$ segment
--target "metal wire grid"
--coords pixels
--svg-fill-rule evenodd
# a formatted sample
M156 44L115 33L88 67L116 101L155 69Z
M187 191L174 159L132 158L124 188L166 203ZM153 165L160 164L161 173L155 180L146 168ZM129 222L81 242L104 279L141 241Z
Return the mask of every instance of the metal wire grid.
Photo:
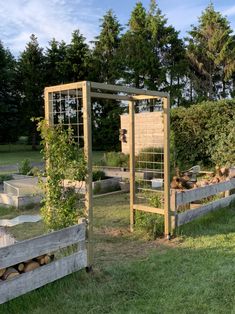
M146 106L146 102L139 102L138 107L135 108L135 134L136 132L135 141L135 148L136 164L135 175L136 189L135 200L136 204L144 205L150 207L164 208L164 200L163 196L164 190L164 153L163 142L159 137L160 134L163 138L163 116L162 118L163 107L162 103L157 102L157 106L151 109L154 111L158 111L160 120L155 121L157 125L153 125L152 130L148 123L150 122L146 118L145 112L149 112L150 110L148 106ZM137 121L137 115L138 117L138 124Z
M51 97L49 99L49 108L52 110L48 112L51 120L54 126L59 124L65 128L69 128L73 130L73 137L75 141L79 147L83 147L84 143L83 119L83 111L81 91L82 90L77 89L73 90L60 91L51 93Z

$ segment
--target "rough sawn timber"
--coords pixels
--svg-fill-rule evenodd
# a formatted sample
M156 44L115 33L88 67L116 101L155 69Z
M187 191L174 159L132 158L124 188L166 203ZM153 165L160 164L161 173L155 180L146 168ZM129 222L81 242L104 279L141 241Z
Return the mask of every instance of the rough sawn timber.
M43 266L24 274L12 279L4 281L0 283L0 304L1 304L26 293L43 286L47 284L70 274L83 268L87 267L87 254L86 250L78 252L74 254L63 258L59 260Z

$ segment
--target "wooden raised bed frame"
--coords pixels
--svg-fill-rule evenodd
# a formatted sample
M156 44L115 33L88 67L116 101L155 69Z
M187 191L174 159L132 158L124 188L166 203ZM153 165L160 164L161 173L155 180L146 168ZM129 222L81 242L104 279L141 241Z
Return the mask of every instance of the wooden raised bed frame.
M172 221L172 228L178 227L210 212L221 208L229 206L235 199L235 194L230 194L231 190L235 189L235 178L234 178L227 181L194 189L190 190L180 191L175 190L171 190L171 213L173 218ZM184 212L180 213L178 212L179 206L191 203L192 202L197 201L210 196L216 195L221 192L225 192L225 197L206 204L194 209L189 209Z
M33 270L26 273L23 273L16 277L5 281L0 282L0 304L31 291L44 285L54 281L81 269L87 267L87 252L85 248L85 239L86 227L85 223L73 226L38 237L13 244L0 249L0 269L14 265L47 253L56 251L74 244L78 244L81 249L74 253Z

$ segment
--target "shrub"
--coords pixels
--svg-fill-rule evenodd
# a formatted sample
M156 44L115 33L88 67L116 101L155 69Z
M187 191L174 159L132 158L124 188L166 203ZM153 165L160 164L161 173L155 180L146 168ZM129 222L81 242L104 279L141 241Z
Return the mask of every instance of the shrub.
M93 181L97 181L105 179L105 173L103 171L99 170L93 170L92 174L93 178Z
M136 225L137 229L139 229L147 233L150 239L155 239L159 236L163 235L164 231L164 216L159 214L155 214L138 211L136 213Z
M107 152L109 153L105 153L104 157L106 165L112 167L128 167L129 165L129 155L119 152Z
M1 175L0 176L0 184L1 184L5 181L11 180L13 178L12 175L7 174L3 174Z
M28 159L24 159L21 163L19 169L19 173L24 175L28 175L30 172L32 168L30 164L30 160Z
M136 168L158 169L162 169L160 168L163 167L163 163L164 157L163 152L163 148L157 147L149 147L141 150L138 156L136 156Z
M186 168L198 163L206 166L215 164L224 165L233 162L233 160L228 160L228 156L234 155L233 145L229 145L228 137L233 137L233 135L235 116L235 100L222 100L215 102L205 102L186 108L181 107L171 110L171 128L174 134L174 139L175 155L178 166Z

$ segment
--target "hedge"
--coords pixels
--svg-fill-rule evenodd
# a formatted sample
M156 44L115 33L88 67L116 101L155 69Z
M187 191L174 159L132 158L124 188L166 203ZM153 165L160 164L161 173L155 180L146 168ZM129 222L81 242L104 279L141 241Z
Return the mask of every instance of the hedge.
M212 166L216 165L221 166L227 165L228 166L235 165L235 99L233 100L223 100L212 102L203 102L199 104L193 105L188 108L181 107L171 110L171 131L173 132L172 137L174 141L174 152L177 165L184 168L196 164L200 164L206 166Z

